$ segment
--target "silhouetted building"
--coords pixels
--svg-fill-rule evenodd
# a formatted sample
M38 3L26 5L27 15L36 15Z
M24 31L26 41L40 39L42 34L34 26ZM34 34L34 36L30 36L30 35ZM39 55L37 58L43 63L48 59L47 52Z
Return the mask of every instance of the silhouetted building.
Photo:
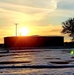
M63 46L64 44L64 37L62 36L25 36L19 37L21 36L16 36L14 37L5 37L4 40L4 46L7 48L30 48L43 47L56 46Z
M0 48L3 48L4 46L4 44L0 44Z
M64 42L64 46L68 48L74 48L74 42Z

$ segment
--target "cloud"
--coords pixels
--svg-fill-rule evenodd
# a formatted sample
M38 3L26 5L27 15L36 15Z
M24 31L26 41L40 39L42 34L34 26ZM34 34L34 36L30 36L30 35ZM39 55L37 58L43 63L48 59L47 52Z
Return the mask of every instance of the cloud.
M44 26L40 26L30 27L33 33L33 34L40 35L49 35L47 36L52 35L57 35L55 36L59 35L63 35L61 33L62 27L59 25L60 26L56 25L58 26L54 25L56 26L52 25L48 25Z
M6 3L19 5L28 6L39 8L48 8L48 9L52 8L56 8L57 4L57 2L60 0L0 0L0 2L5 2Z
M48 13L55 11L57 9L57 5L58 1L56 0L39 0L41 1L35 0L15 0L17 1L13 0L4 0L0 1L0 13L3 14L1 13L5 14L5 19L7 14L8 15L7 18L7 20L9 16L11 20L11 18L14 19L18 19L16 18L20 19L18 18L23 18L24 16L25 20L30 21L39 21L44 19L44 17L45 19L47 14L48 16ZM4 15L3 16L4 18ZM12 18L13 17L15 18Z
M59 36L63 34L61 34L62 27L59 25L54 25L56 26L52 25L49 25L44 28L46 30L42 31L47 35L54 35L58 36L59 34Z
M69 18L74 16L74 11L71 9L74 7L70 7L74 5L74 0L69 1L67 0L0 0L0 34L1 32L0 36L3 37L7 35L15 35L15 27L14 23L16 22L19 23L19 27L22 26L26 26L31 28L31 26L34 33L32 34L48 35L63 35L59 32L63 29L61 29L61 25L60 24L65 21ZM10 33L8 32L11 31Z

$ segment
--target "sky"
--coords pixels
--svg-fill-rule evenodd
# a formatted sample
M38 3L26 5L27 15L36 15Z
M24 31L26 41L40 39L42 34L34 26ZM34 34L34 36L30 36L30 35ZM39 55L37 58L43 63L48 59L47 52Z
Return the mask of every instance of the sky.
M61 33L62 29L62 22L63 22L69 19L69 18L73 18L74 16L74 0L0 0L0 43L3 43L4 42L3 38L9 36L15 36L15 23L19 24L18 25L18 36L19 34L19 30L24 27L28 28L29 30L29 34L27 35L35 35L48 36L52 35L53 36L64 36L64 41L71 41L71 40L70 36L69 38L67 34L65 35Z

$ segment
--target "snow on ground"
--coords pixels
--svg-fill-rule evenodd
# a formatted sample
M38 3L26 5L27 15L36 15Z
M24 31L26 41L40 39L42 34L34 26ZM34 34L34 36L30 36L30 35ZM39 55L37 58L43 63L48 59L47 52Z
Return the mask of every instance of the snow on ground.
M58 65L62 65L60 66L67 65L74 65L74 55L70 55L70 53L72 49L28 49L30 50L26 49L28 50L10 50L9 53L0 53L0 66L16 66L31 65L49 65L47 66L51 65L49 66ZM48 68L43 69L39 69L25 68L20 68L16 69L8 68L9 69L4 68L2 69L0 69L0 75L74 75L74 68L58 68L60 69L55 68L51 69L50 68L46 69ZM56 63L50 63L52 62L58 62Z

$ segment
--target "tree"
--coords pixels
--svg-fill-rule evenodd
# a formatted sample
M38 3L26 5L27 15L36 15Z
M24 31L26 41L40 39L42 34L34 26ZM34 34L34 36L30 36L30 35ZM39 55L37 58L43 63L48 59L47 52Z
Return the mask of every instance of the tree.
M62 26L63 28L62 33L67 34L71 37L72 37L72 41L74 41L74 18L71 18L69 19L61 24L64 24Z

